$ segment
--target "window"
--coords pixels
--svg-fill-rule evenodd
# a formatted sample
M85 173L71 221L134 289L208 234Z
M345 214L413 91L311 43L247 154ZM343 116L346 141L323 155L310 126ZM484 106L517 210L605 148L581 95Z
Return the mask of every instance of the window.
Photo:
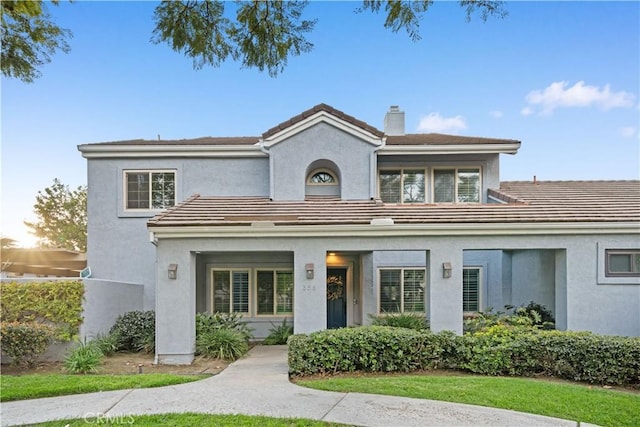
M272 315L289 314L293 312L293 275L292 271L275 270L259 270L256 272L257 286L257 315Z
M425 311L425 270L417 269L382 269L379 271L380 313L395 313L412 312L421 313Z
M212 302L211 306L212 312L231 313L229 312L249 313L249 270L212 270Z
M311 174L311 175L308 181L309 184L316 185L322 185L324 184L333 185L337 184L337 180L333 173L325 170L321 170Z
M433 171L434 191L434 203L476 203L480 202L480 171L477 167L467 169L437 169Z
M379 174L379 192L381 200L386 203L425 203L425 174L424 170L400 170L382 170Z
M463 268L463 312L475 312L480 311L481 307L480 300L480 268Z
M606 277L619 277L640 276L640 249L634 250L606 250Z
M125 194L125 205L126 209L144 209L149 210L164 209L175 205L176 198L175 193L175 171L125 171L125 178L126 187Z

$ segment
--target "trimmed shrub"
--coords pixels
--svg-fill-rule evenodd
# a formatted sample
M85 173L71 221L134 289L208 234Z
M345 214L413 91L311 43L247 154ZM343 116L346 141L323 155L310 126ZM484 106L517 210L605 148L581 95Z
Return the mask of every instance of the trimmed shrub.
M96 373L98 367L102 362L104 355L98 346L93 341L88 344L80 342L77 345L64 360L64 365L66 372L74 374L79 374Z
M54 336L54 330L49 326L38 323L6 322L3 321L0 326L1 332L1 337L0 339L3 352L12 358L12 363L18 365L23 365L32 366L36 361L37 357L44 353Z
M252 339L252 330L243 319L242 314L236 313L196 313L196 336L206 331L214 329L228 329L237 331L247 340Z
M246 339L242 333L236 330L227 328L212 328L197 335L196 340L196 352L201 355L211 357L229 360L236 360L248 352L248 344Z
M130 351L137 352L141 351L152 352L155 347L155 313L152 309L147 311L134 311L128 312L118 317L109 334L118 337L118 351Z
M316 332L309 335L294 335L289 338L289 372L295 375L318 374L330 374L340 372L366 371L371 372L406 372L437 367L442 364L444 351L442 340L448 340L449 334L440 335L429 332L383 326L371 326L369 327L345 328Z
M287 324L287 320L286 317L280 325L276 326L272 323L272 327L270 330L270 334L264 339L263 344L268 345L282 345L287 344L288 339L293 333L293 326Z
M0 286L2 297L0 301L1 317L5 322L17 322L30 323L37 322L49 324L54 328L54 338L61 341L70 341L79 334L79 329L82 322L82 303L84 296L84 284L80 281L74 280L72 281L28 282L24 283L12 282L2 282Z
M414 313L399 313L397 314L390 314L374 316L371 316L372 321L372 325L396 327L418 330L430 329L425 315Z

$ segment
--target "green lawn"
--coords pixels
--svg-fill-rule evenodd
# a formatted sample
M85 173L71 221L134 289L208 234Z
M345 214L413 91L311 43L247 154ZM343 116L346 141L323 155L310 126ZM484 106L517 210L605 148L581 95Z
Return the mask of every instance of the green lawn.
M2 388L0 386L0 402L84 393L134 388L145 388L179 384L209 377L209 375L182 375L160 374L128 375L57 375L35 374L31 375L1 375Z
M501 408L583 422L593 423L602 426L640 426L640 393L616 391L600 387L523 378L489 377L464 375L458 376L400 375L396 376L335 377L324 379L298 380L297 384L317 389L330 391L370 393L446 401Z
M305 426L316 427L341 426L343 424L330 423L305 419L281 418L273 418L261 416L229 415L214 415L185 413L186 414L168 414L130 417L126 416L109 420L108 418L89 420L80 419L60 421L36 424L40 427L58 427L62 426L77 427L86 427L90 425L133 425L137 427L184 426L215 427L219 426L292 427L301 427Z

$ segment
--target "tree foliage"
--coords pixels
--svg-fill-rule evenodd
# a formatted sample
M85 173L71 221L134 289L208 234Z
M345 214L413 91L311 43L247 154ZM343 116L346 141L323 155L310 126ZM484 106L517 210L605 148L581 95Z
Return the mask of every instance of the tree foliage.
M53 23L45 5L42 0L1 0L0 4L1 18L1 34L2 43L0 64L3 76L17 78L25 82L32 82L41 75L39 67L51 61L51 56L59 50L66 53L71 49L66 40L72 36L71 31L59 27ZM52 4L58 4L56 0Z
M157 43L166 42L175 50L193 59L194 68L199 69L206 65L217 67L228 58L241 61L243 67L255 67L262 71L266 69L273 78L283 71L290 56L296 56L312 50L313 46L304 36L312 31L317 20L302 18L307 1L271 1L257 0L236 2L236 20L231 20L225 12L225 7L231 3L220 0L180 0L176 1L164 0L155 10L155 26L153 42ZM424 14L432 4L434 0L364 0L362 6L355 10L361 13L367 11L378 13L383 9L387 15L384 26L394 32L405 29L413 41L420 40L419 24ZM462 0L458 3L466 10L467 22L476 11L484 21L490 16L505 17L506 13L502 1L476 0Z
M79 186L76 190L71 190L57 179L54 179L54 184L38 192L34 206L34 212L37 218L35 222L25 222L26 226L32 229L32 233L39 238L40 244L46 247L58 247L78 251L86 251L87 219L87 186Z

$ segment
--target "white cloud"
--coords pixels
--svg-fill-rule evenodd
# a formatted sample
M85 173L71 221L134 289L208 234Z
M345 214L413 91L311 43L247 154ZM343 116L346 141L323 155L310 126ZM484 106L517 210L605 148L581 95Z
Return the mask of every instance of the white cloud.
M636 128L632 126L627 126L619 129L619 134L623 137L628 138L633 137L636 133Z
M530 106L539 106L541 114L550 114L557 108L582 107L596 106L604 110L608 110L614 108L628 108L634 106L635 95L626 91L612 92L609 83L603 87L585 85L584 81L580 81L570 87L567 81L552 82L549 86L542 90L533 90L526 95L525 99Z
M524 107L521 111L521 115L526 116L528 116L534 113L533 109L532 109L528 107Z
M494 110L495 111L490 111L489 114L492 117L497 119L502 117L503 116L503 112L502 111Z
M444 117L439 113L435 112L421 118L418 127L419 132L453 133L456 133L467 128L465 118L459 115L452 117Z

